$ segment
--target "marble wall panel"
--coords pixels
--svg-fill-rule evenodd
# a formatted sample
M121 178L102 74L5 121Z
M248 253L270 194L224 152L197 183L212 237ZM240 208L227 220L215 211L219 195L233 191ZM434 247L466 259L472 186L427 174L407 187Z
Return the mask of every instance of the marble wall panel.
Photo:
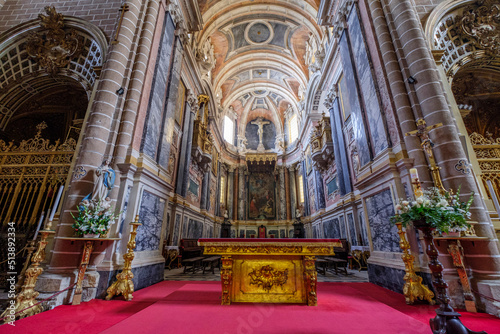
M163 221L165 205L165 200L145 190L144 190L142 195L139 213L139 217L141 217L141 223L144 224L137 229L136 243L137 245L135 250L136 252L143 251L149 251L158 249L160 245L161 232Z
M329 220L323 222L323 224L324 234L325 238L341 238L341 233L340 231L339 220L336 218Z
M344 104L348 103L351 109L351 121L353 125L353 132L359 156L361 167L367 164L371 158L367 135L360 102L354 68L351 59L351 55L348 41L348 37L345 30L340 40L339 47L343 71L344 79L348 88L347 90L341 90L342 102Z
M199 221L191 219L189 219L187 230L187 234L186 238L191 239L198 239L203 237L203 223Z
M360 211L359 214L359 222L361 231L361 235L362 245L365 246L369 246L368 236L367 232L367 228L364 219L364 215L362 211Z
M358 240L353 215L354 214L351 213L347 214L347 222L349 230L350 236L350 241L352 246L357 246L358 244Z
M279 234L279 238L286 238L286 230L282 230L278 231L280 232Z
M341 238L346 239L348 239L347 231L344 219L344 216L340 216L339 219L340 232Z
M188 217L184 217L184 220L182 226L182 234L181 232L182 238L188 238Z
M395 252L400 252L399 243L399 238L396 226L391 224L389 220L394 214L394 205L393 203L390 189L387 189L370 197L367 197L365 201L372 241L374 250L378 251Z
M168 78L170 71L171 55L173 48L175 26L169 14L165 21L156 65L153 79L150 99L148 107L147 119L146 119L142 145L142 152L156 161L159 142L162 129L165 98Z
M172 245L178 245L179 241L179 235L181 224L181 216L180 214L176 214L175 216L175 220L173 233L172 242L171 240Z
M356 7L354 6L348 21L351 46L355 67L357 71L359 87L361 92L361 96L364 102L364 108L366 113L372 145L375 155L377 155L388 147L387 133L385 129L383 116L377 91L365 42Z

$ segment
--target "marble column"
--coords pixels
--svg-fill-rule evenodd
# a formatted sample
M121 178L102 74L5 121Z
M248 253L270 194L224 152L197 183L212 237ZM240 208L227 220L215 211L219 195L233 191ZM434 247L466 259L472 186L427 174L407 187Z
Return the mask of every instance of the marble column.
M290 190L290 201L291 219L294 219L296 216L295 212L297 207L296 185L295 170L295 166L290 166L289 169Z
M215 202L215 215L217 216L221 216L220 203L221 192L220 185L220 181L222 169L221 163L218 164L217 177L217 183L216 187L217 191L216 192L217 196Z
M195 116L197 109L197 100L194 95L190 95L185 104L186 115L184 125L183 127L184 131L181 144L177 173L176 189L176 193L183 197L186 197L189 180L189 167L191 163L191 154L193 130L193 125Z
M245 220L246 218L246 199L245 178L246 178L245 173L245 167L239 167L238 170L239 175L238 178L238 210L237 219L240 220Z
M281 166L278 167L279 179L279 207L280 219L282 220L286 220L287 218L287 212L286 197L285 176L285 167Z
M304 199L304 203L303 216L309 216L310 214L309 198L308 194L309 194L308 190L307 173L305 162L306 161L303 161L301 170L302 170L303 179Z
M234 172L235 168L233 166L229 166L228 168L227 181L227 203L226 207L228 212L228 217L233 217L233 213L234 193Z
M202 190L200 204L200 209L203 210L207 210L207 209L209 201L208 195L209 197L209 188L211 173L210 171L204 173L204 176L202 182Z
M313 171L315 180L315 202L316 210L318 211L325 208L326 204L325 202L325 198L324 187L323 178L321 174L318 170L314 169Z

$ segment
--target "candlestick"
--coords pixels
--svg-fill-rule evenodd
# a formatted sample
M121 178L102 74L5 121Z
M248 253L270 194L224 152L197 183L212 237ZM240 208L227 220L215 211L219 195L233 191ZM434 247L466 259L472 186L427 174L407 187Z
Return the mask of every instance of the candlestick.
M34 235L33 240L36 241L40 228L45 216L45 212L43 211L42 211L36 231Z
M53 220L53 218L57 210L57 209L64 187L62 184L59 188L59 190L55 201L53 206L52 211L49 217L49 222L52 222Z
M421 197L423 194L418 176L418 173L416 168L411 168L410 171L410 175L413 191L415 195L415 197Z

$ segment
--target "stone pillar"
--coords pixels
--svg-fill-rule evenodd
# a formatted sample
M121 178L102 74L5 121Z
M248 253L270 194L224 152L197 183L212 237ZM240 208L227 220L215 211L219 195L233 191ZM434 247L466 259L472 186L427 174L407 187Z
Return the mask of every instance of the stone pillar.
M313 173L314 173L315 183L315 200L316 210L318 211L325 208L326 205L325 200L324 186L323 182L323 178L320 172L314 168Z
M387 79L397 115L401 131L409 158L413 159L413 167L417 169L423 188L433 185L432 180L428 167L424 152L421 148L420 141L416 136L404 136L405 133L416 130L415 118L413 113L412 108L402 71L394 45L399 45L399 43L393 44L390 31L381 4L381 0L369 0L367 2L373 18L375 33L378 41L378 45L384 66L386 70Z
M464 243L464 250L467 255L467 262L474 273L471 286L477 286L480 293L497 299L500 297L493 286L500 278L500 259L499 245L491 221L473 175L461 172L454 167L461 161L467 159L458 135L457 128L447 101L436 65L426 40L417 14L411 0L391 1L383 0L383 9L390 26L395 28L391 30L392 43L401 46L401 68L405 68L405 75L414 75L417 81L412 86L415 92L415 104L420 106L421 113L428 126L443 123L442 127L433 130L428 134L434 144L433 151L437 163L441 170L441 176L445 188L457 189L461 187L462 200L466 200L474 192L474 201L471 208L472 219L479 222L475 227L477 235L489 238L484 241L476 241L474 245ZM492 312L497 313L500 307L482 297L477 305Z
M303 185L304 193L304 205L303 216L309 216L310 214L310 208L308 187L307 176L307 172L306 168L305 161L303 161L302 164Z
M245 172L245 167L239 167L238 170L239 175L238 178L238 210L237 219L240 220L245 220L246 218L246 192L245 181L246 177Z
M200 209L203 210L207 210L209 199L208 197L209 193L209 188L211 173L210 171L204 173L204 176L202 182L202 188L200 204Z
M177 172L176 193L183 197L186 197L189 180L189 167L191 163L191 154L193 130L193 125L197 108L197 98L191 94L185 104L186 115L184 125L183 127L184 131L180 150L178 166Z
M229 166L228 168L227 179L227 202L226 206L228 213L228 217L233 217L233 212L234 192L234 172L235 168L233 166Z
M287 205L286 206L286 215L288 220L292 219L291 209L291 205L288 204L291 203L290 187L290 183L289 179L290 179L288 170L284 165L285 175L285 185L286 201Z
M280 213L279 219L282 220L286 220L287 218L287 212L286 197L285 176L285 168L284 166L280 166L278 167L279 179L279 215Z
M116 138L113 132L116 131L124 100L115 92L128 82L127 78L130 74L132 62L128 63L126 60L136 53L138 45L135 36L140 35L145 12L141 1L137 0L128 1L129 11L125 12L122 27L118 37L119 43L112 45L100 76L95 95L84 130L84 134L78 154L75 159L75 167L82 167L87 173L82 179L72 179L64 200L57 230L57 236L72 236L74 231L71 227L73 219L70 213L76 211L76 206L93 188L93 179L94 169L101 165L105 158L112 158L112 150L116 142ZM75 252L68 252L67 241L56 239L54 245L49 268L55 270L60 267L68 268L74 263L74 259L79 257L80 249L75 248ZM115 199L119 189L118 178L116 185L111 196ZM114 161L112 160L113 169L118 172ZM128 123L131 115L124 114ZM130 128L123 132L126 137Z
M295 212L297 207L296 185L295 172L295 166L290 166L289 169L290 190L290 201L291 219L294 219L296 216Z
M158 20L160 2L153 0L149 0L147 7L138 47L133 64L134 65L129 85L126 91L126 96L116 143L114 155L116 164L123 163L132 142L132 137L136 123L137 115L139 111L141 96L145 80L150 53L154 38L155 26ZM124 38L120 38L120 44Z

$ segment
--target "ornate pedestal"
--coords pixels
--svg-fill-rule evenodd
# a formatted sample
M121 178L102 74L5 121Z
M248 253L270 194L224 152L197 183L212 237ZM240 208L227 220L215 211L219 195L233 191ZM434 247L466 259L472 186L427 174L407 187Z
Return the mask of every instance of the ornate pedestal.
M94 243L99 242L101 243L106 242L120 240L120 238L93 238L71 237L58 237L58 239L67 240L71 241L72 243L76 241L80 241L84 242L84 247L82 253L82 259L79 266L78 274L73 298L72 305L78 305L81 303L83 287L83 281L86 270L90 260L91 254L94 248Z
M319 255L323 256L334 255L334 247L343 247L338 239L201 239L197 242L204 247L204 255L222 255L221 279L222 289L222 305L228 305L232 302L287 303L304 303L310 306L317 306L316 288L317 274L315 266L315 256Z
M456 267L464 293L465 305L467 312L477 312L475 298L472 292L470 283L465 266L464 259L463 249L461 245L461 241L472 241L489 240L485 237L468 237L470 236L462 237L458 236L456 237L436 237L434 238L438 244L442 241L446 241L448 245L448 251L452 258L454 266Z
M443 279L442 273L443 267L438 258L439 253L434 244L432 228L425 224L414 224L414 226L423 232L426 245L426 253L429 258L429 267L432 273L433 279L433 285L437 293L436 297L440 304L439 308L436 311L436 317L430 320L430 325L431 329L434 334L449 333L466 334L473 333L486 334L486 332L475 332L470 330L462 324L459 318L461 315L457 312L449 305L450 299L447 293L448 284Z

